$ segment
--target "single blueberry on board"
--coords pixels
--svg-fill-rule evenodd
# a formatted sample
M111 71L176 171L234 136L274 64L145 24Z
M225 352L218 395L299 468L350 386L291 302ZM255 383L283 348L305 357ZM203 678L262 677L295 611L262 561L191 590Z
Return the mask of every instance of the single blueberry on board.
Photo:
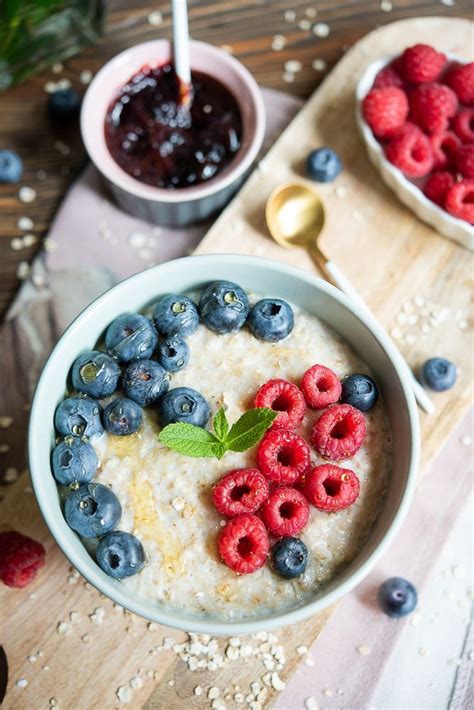
M253 306L248 317L248 324L250 329L254 336L262 340L270 342L277 342L287 337L291 332L294 326L294 318L293 311L289 304L282 300L266 298L259 301Z
M342 164L340 158L334 150L326 147L322 147L313 151L307 156L306 167L308 175L315 181L324 183L331 182L339 175L342 169Z
M137 360L150 358L155 349L158 342L158 336L156 330L150 320L141 314L137 313L129 313L117 317L108 327L105 336L105 344L107 351L121 362L126 363Z
M123 389L126 397L132 400L143 407L148 406L156 402L169 388L170 375L160 364L152 360L140 360L131 363L126 370L123 377Z
M205 399L200 393L193 389L185 387L179 387L170 390L162 397L158 404L158 413L160 422L163 427L169 424L181 422L192 424L201 427L205 427L210 417L210 409L209 405Z
M62 436L86 437L90 438L103 434L103 427L101 419L102 408L97 401L83 397L71 397L62 401L58 406L55 412L54 422L57 432Z
M162 341L158 344L157 353L158 361L164 369L170 372L176 372L186 367L190 358L190 350L185 340L177 336L172 336Z
M108 487L97 483L88 483L71 492L66 499L64 507L64 513L66 521L73 530L83 537L90 538L98 537L114 529L120 520L122 511L120 503L114 492Z
M121 373L120 367L116 360L106 353L99 351L89 351L80 355L75 361L72 367L71 378L74 389L96 399L100 399L111 395L116 391Z
M11 183L11 184L19 182L23 173L23 163L20 157L14 152L10 150L4 149L0 151L0 183Z
M78 438L68 437L56 446L52 453L52 468L53 476L59 484L66 486L73 484L82 484L91 481L98 467L98 458L94 448L91 444Z
M97 562L104 572L110 576L118 579L130 576L139 572L143 567L145 563L145 555L141 542L133 535L129 533L120 531L114 531L103 536L100 541L96 551L96 556Z
M239 285L228 281L216 281L207 285L202 292L199 304L200 315L206 327L219 334L239 331L245 323L249 312L249 301L246 293Z
M406 579L399 577L393 577L388 579L379 587L378 594L379 603L382 609L388 616L395 617L402 617L412 612L417 607L417 593L415 587Z
M271 553L274 569L282 576L288 579L291 579L301 575L305 571L308 557L308 551L306 545L301 539L294 537L285 537L277 542L273 547Z
M421 378L424 384L431 389L439 392L451 389L455 384L457 377L457 370L454 364L446 359L438 357L434 357L425 362L422 369Z
M78 92L71 88L54 91L49 97L48 102L48 110L52 118L56 120L70 120L75 118L79 115L82 101L82 98Z
M378 398L378 389L372 378L366 375L360 374L352 374L344 379L342 383L341 402L353 406L361 411L366 412L374 407Z
M116 436L125 436L135 433L140 427L142 423L142 408L134 401L124 397L120 397L111 401L104 410L103 419L104 427L106 431Z
M186 337L192 334L197 330L199 323L199 316L197 308L194 302L187 296L176 294L169 294L161 299L154 308L153 315L153 320L158 331L161 335L168 336L178 335L182 337Z

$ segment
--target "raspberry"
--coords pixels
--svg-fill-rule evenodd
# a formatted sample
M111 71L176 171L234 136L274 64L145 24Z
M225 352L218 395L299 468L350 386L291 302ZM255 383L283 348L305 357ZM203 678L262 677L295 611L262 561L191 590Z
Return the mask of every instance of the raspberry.
M310 448L304 439L294 432L286 429L276 429L267 433L260 444L257 455L257 464L264 475L272 481L282 484L292 484L310 467Z
M456 155L456 166L459 172L466 178L474 178L474 144L470 145L468 144L460 147Z
M408 115L409 107L407 96L400 88L392 86L372 89L363 100L362 107L364 118L371 128L375 136L382 139L393 137L398 134L405 124Z
M393 65L387 66L378 73L374 81L373 88L384 88L388 86L394 86L399 88L403 88L404 84L403 80L397 72Z
M434 166L435 169L439 169L447 167L454 163L455 157L461 143L457 135L451 131L445 131L445 132L433 134L430 138L431 145L433 150Z
M463 105L470 106L474 106L474 62L463 65L455 65L454 68L450 70L445 79L446 84L451 87L456 94L459 100Z
M468 108L460 110L452 120L452 127L457 136L464 142L474 142L474 109Z
M428 199L441 206L444 207L446 195L449 189L455 182L455 178L453 174L448 171L438 171L440 172L435 172L430 175L424 187L424 193Z
M436 81L439 77L445 65L447 60L445 55L436 51L433 47L423 44L417 44L405 50L401 58L401 62L402 72L405 79L412 83L417 84Z
M255 398L255 407L263 407L270 408L279 413L272 424L272 428L284 428L295 429L300 425L304 417L306 410L306 403L303 395L297 386L282 379L274 379L269 381L260 387Z
M269 493L269 489L268 484L263 474L257 468L251 468L247 469L238 469L231 471L220 480L213 490L213 499L216 509L222 514L231 517L237 515L248 513L253 513L267 500Z
M433 164L433 153L429 139L417 126L411 123L407 123L400 134L387 145L385 151L387 159L403 172L406 176L414 178L422 177L428 174L432 168Z
M359 449L365 439L366 428L364 416L357 408L347 404L334 405L325 411L316 422L311 433L311 441L320 455L332 460L347 458L353 456Z
M429 133L439 133L447 130L449 123L449 119L456 114L458 102L456 95L449 87L441 84L431 83L433 84L424 84L415 88L410 95L410 115L412 120L419 126Z
M44 565L45 550L42 544L15 531L9 531L0 533L0 578L6 586L22 588L29 584L34 578L38 569Z
M301 384L301 389L309 407L316 409L321 409L338 401L341 395L341 384L339 379L332 370L322 365L315 364L304 373Z
M228 521L219 534L218 545L220 557L226 565L239 574L251 573L263 566L269 551L269 541L267 532L264 524L260 518L254 515L240 515Z
M270 495L269 499L262 509L262 517L264 522L271 533L280 537L286 537L294 535L301 531L307 523L309 516L309 505L304 495L295 489L282 487L277 489Z
M352 470L342 468L338 466L330 464L318 465L310 471L306 477L303 491L308 501L317 508L330 512L340 510L348 507L355 502L359 494L360 486L358 478Z
M474 179L466 179L453 185L448 191L446 196L445 205L446 210L451 214L474 225Z

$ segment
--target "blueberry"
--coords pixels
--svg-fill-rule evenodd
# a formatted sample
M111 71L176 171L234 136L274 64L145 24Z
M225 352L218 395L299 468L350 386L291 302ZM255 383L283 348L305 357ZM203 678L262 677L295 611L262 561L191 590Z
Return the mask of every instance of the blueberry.
M341 401L342 403L351 405L361 411L366 412L373 408L377 401L378 397L378 389L372 378L366 375L360 374L354 374L349 376L342 381L342 386Z
M249 310L249 304L247 296L241 287L234 283L226 281L216 281L209 284L202 292L199 305L200 314L206 326L210 329L220 334L238 331L244 324L247 318Z
M324 147L313 151L308 155L306 163L306 168L309 175L315 181L324 183L333 181L340 173L342 169L341 161L336 152L329 148Z
M112 395L117 388L121 370L116 360L106 353L98 351L89 351L79 356L75 361L72 367L71 377L73 386L76 390L92 397L98 399Z
M54 419L55 427L59 434L65 437L70 435L80 437L85 436L89 438L103 434L103 429L101 418L102 408L95 400L80 397L70 397L59 404L56 410Z
M23 172L23 164L21 159L15 152L5 149L0 151L0 183L16 183L21 179Z
M158 412L161 425L165 426L171 423L183 422L195 425L201 427L205 427L210 417L210 408L207 402L201 394L193 389L185 387L179 387L170 390L163 396L158 405Z
M158 360L162 366L166 370L170 372L176 372L186 367L189 361L190 355L189 345L181 338L174 335L159 343L157 351Z
M417 593L415 588L410 582L403 578L399 577L392 577L387 580L379 587L378 594L379 603L382 609L388 616L395 617L402 617L412 612L417 607Z
M451 389L455 384L457 376L457 370L454 364L443 358L436 357L430 359L425 362L422 369L421 378L424 384L431 389L435 391L443 391Z
M276 342L285 338L291 333L294 325L294 317L292 309L285 301L278 299L262 299L255 304L251 310L248 319L248 324L253 335L262 340L272 342Z
M98 466L98 459L94 447L89 443L77 438L68 437L67 439L56 446L52 453L52 472L57 482L64 486L87 483L93 478Z
M74 90L70 88L55 91L49 96L48 103L48 109L50 114L54 119L67 120L75 118L79 115L82 99L82 97Z
M103 416L104 428L110 433L117 436L125 436L135 433L140 427L142 423L142 412L141 408L136 402L123 397L112 400L105 409Z
M272 549L272 559L275 570L282 576L289 579L299 576L304 573L307 564L308 552L306 545L301 539L294 537L286 537L277 542Z
M145 563L145 557L143 548L141 542L132 534L120 531L116 531L108 533L102 537L96 551L96 556L97 562L104 572L110 576L118 579L130 576L139 572L143 567Z
M158 337L155 328L149 319L142 315L137 313L129 313L118 317L111 323L107 329L105 336L105 345L110 354L118 358L119 361L127 363L135 360L146 359L150 358L156 347L158 341Z
M151 360L140 360L130 364L125 372L123 379L123 386L124 392L127 397L143 407L148 406L154 403L168 390L170 377L164 368L156 362Z
M90 538L98 537L113 530L120 520L122 512L121 506L117 497L109 487L96 483L88 483L71 492L66 499L64 510L65 519L70 527L83 537Z
M160 334L166 336L179 335L183 337L189 336L197 330L199 323L199 315L195 303L188 297L183 295L169 294L160 300L155 307L153 313L153 317L155 325Z

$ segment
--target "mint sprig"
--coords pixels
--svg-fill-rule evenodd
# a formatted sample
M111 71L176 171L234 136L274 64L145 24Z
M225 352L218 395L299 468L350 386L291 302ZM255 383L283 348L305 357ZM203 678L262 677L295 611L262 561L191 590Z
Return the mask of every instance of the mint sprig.
M273 422L278 413L273 410L265 408L256 408L244 413L230 428L223 407L216 414L213 420L214 433L188 423L180 423L170 424L163 428L157 438L169 448L191 457L214 457L220 460L227 451L242 452L256 445Z

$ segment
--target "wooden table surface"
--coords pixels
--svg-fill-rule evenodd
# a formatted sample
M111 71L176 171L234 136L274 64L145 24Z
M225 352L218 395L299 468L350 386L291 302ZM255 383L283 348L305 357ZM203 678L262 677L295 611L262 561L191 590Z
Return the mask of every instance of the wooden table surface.
M37 190L37 199L31 204L23 204L18 197L19 185L0 187L0 317L4 314L19 284L18 271L23 272L37 250L41 248L41 240L47 231L60 200L86 159L76 124L60 131L50 125L46 111L47 95L44 88L47 81L68 78L76 89L85 90L79 79L80 72L85 69L95 72L112 56L127 46L156 37L171 37L170 3L159 0L111 0L103 40L66 62L60 75L47 70L23 84L0 95L0 147L16 150L24 160L25 170L22 184ZM471 0L414 0L373 1L359 0L332 1L286 0L190 0L190 30L193 37L220 46L226 45L250 70L261 84L307 97L346 50L358 39L379 25L407 17L435 15L474 17L474 7ZM34 245L15 250L11 240L26 233L16 223L24 216L33 219L34 227L29 232L39 238ZM288 60L298 60L302 66L290 82L283 66ZM318 22L327 24L330 30L327 38L316 36L312 28ZM162 12L162 23L156 27L147 20L151 11ZM280 50L271 49L275 35L283 35L287 44ZM324 71L311 67L315 56L327 63Z

